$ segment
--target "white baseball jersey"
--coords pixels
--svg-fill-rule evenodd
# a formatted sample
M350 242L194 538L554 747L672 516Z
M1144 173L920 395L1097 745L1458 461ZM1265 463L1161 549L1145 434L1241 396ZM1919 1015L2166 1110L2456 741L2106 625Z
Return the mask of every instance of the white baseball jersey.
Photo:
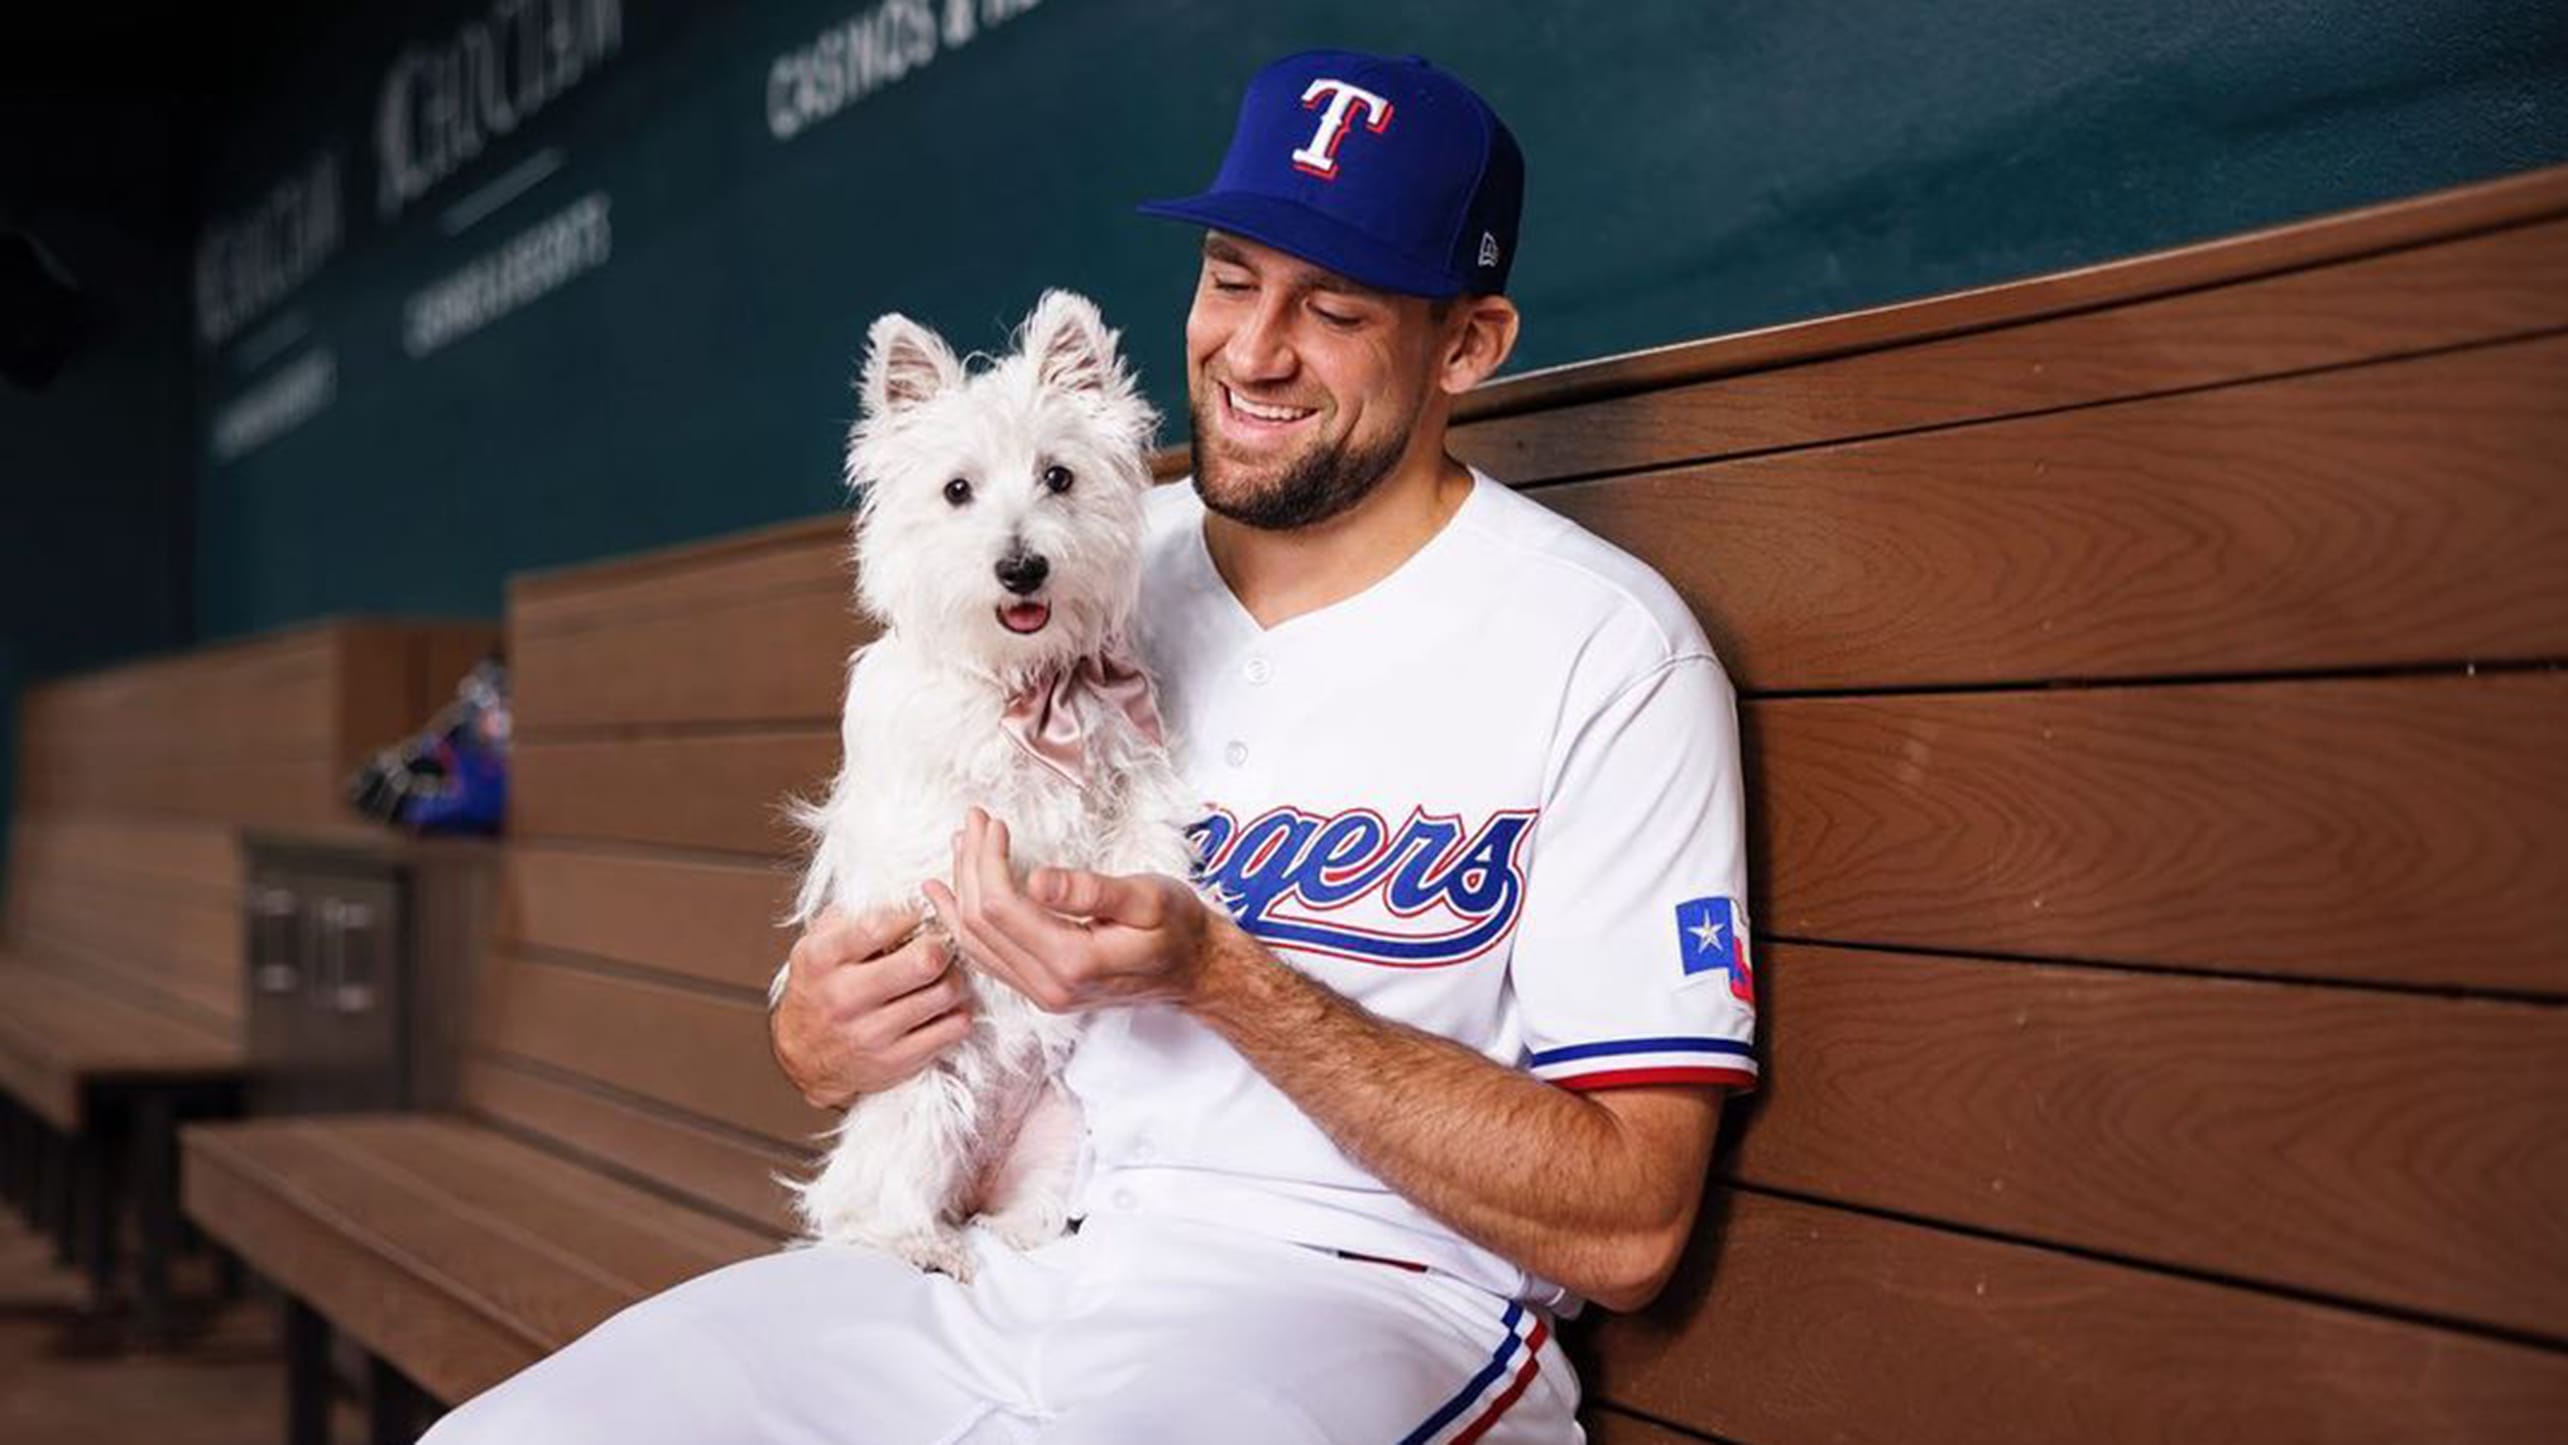
M1755 1072L1740 770L1733 689L1691 614L1663 579L1624 552L1478 473L1451 521L1394 573L1355 597L1264 630L1235 599L1205 551L1202 504L1190 485L1162 486L1151 496L1140 627L1181 773L1206 801L1197 834L1209 879L1243 925L1290 964L1367 1007L1574 1090L1674 1081L1752 1087ZM1189 1219L1435 1268L1510 1298L1575 1307L1563 1291L1462 1238L1359 1167L1215 1033L1177 1010L1157 1006L1107 1013L1093 1024L1068 1071L1091 1131L1076 1213Z

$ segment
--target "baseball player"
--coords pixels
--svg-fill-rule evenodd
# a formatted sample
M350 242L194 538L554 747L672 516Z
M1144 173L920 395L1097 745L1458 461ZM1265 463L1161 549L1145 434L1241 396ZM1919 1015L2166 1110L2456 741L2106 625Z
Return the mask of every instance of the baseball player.
M1141 636L1185 776L1206 801L1196 835L1217 909L1179 879L1010 871L1004 827L978 814L958 821L952 876L927 890L964 958L1055 1010L1095 1011L1068 1078L1087 1122L1075 1234L1024 1254L986 1240L968 1285L850 1246L796 1249L719 1270L636 1306L450 1417L432 1441L799 1442L1576 1441L1578 1389L1552 1330L1584 1300L1634 1309L1658 1292L1689 1235L1724 1093L1755 1081L1738 753L1731 686L1691 615L1663 580L1629 556L1445 454L1451 404L1505 360L1519 322L1504 294L1516 240L1523 166L1513 138L1477 94L1425 61L1322 51L1281 60L1251 81L1227 158L1206 194L1143 208L1204 228L1203 266L1186 328L1195 477L1151 496ZM821 925L798 942L774 1024L779 1061L810 1098L834 1105L908 1077L970 1026L959 977L895 910Z

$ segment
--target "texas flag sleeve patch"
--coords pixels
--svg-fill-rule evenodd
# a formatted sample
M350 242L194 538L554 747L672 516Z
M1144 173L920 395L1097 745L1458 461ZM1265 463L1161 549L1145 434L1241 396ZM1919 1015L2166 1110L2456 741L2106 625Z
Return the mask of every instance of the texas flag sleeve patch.
M1712 896L1681 902L1676 909L1677 943L1681 972L1688 981L1717 972L1726 977L1732 996L1752 1006L1755 1000L1747 937L1739 926L1738 910L1730 897Z

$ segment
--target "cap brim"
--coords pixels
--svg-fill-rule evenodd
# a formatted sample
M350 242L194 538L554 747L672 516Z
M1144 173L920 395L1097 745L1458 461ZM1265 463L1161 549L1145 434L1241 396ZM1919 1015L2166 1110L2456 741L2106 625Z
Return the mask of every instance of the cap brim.
M1452 297L1464 289L1459 278L1441 269L1424 267L1366 233L1293 200L1248 192L1213 193L1183 198L1142 202L1135 208L1143 214L1198 224L1259 242L1377 289L1433 299Z

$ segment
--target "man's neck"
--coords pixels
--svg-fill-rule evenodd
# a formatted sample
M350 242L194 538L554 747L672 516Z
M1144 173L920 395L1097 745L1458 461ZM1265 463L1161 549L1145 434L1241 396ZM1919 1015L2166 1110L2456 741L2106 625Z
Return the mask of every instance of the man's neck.
M1222 579L1260 627L1270 628L1352 597L1389 576L1430 541L1457 513L1474 485L1470 470L1438 449L1412 463L1405 463L1354 506L1322 523L1286 531L1261 530L1209 512L1204 518L1206 548Z

